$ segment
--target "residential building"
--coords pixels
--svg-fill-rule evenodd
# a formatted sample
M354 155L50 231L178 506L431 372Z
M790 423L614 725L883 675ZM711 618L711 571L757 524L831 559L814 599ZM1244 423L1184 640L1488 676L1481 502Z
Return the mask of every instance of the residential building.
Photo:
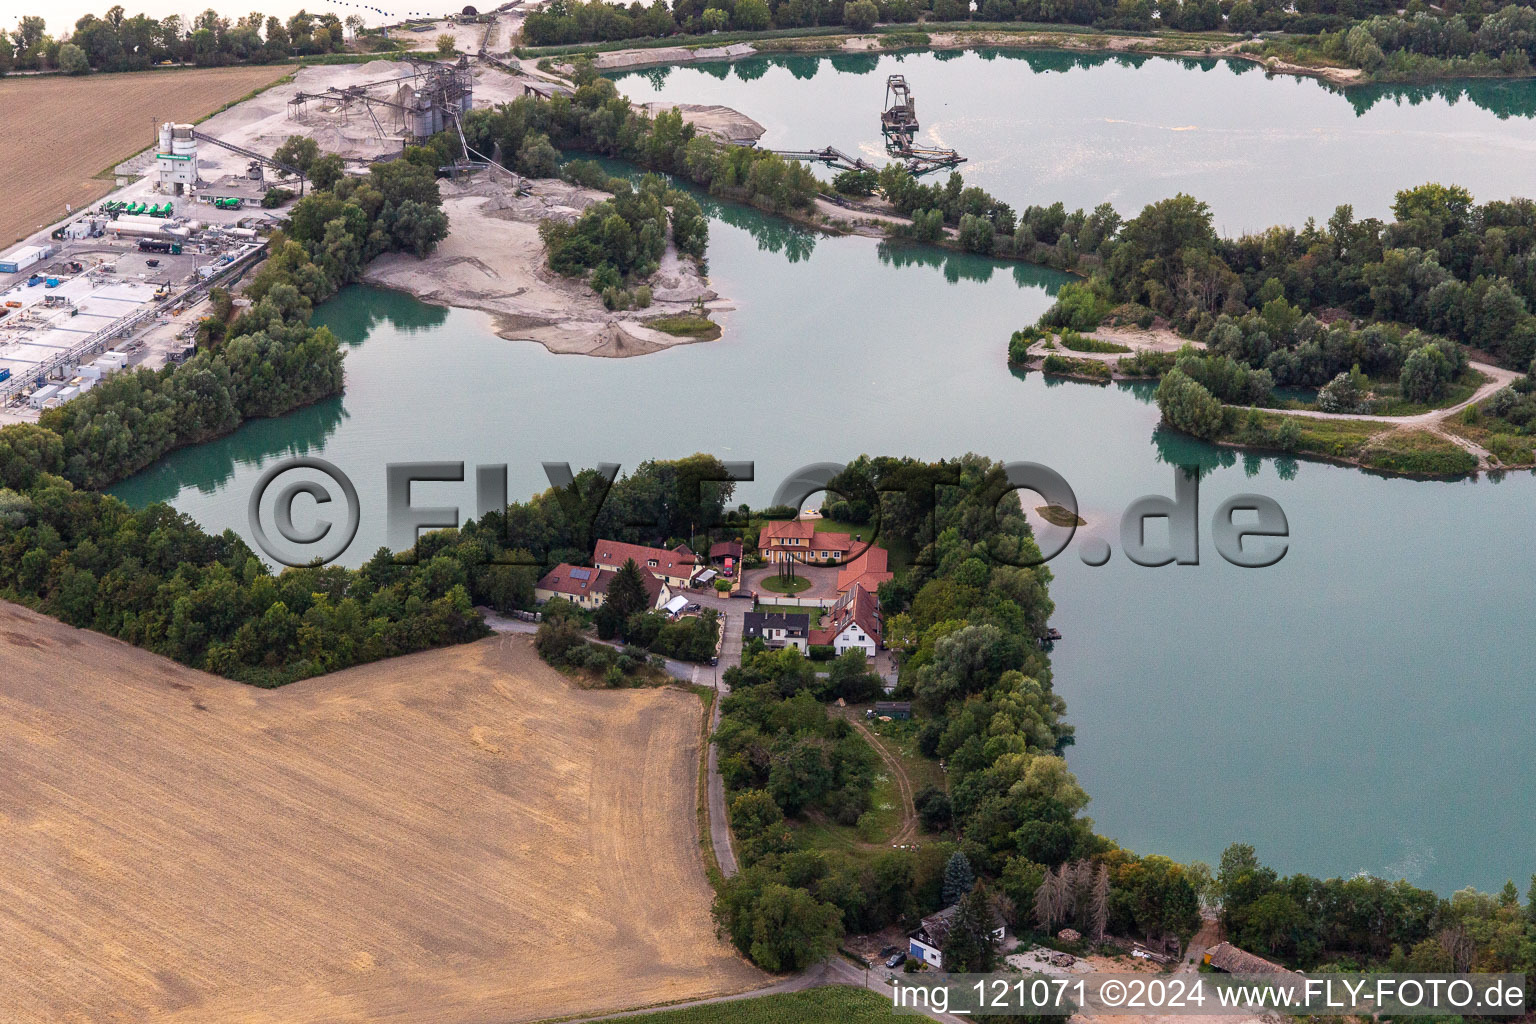
M808 653L810 614L754 612L745 613L743 620L743 640L760 638L771 648L794 647L803 654Z
M838 571L836 586L839 593L845 592L856 585L872 593L876 593L881 583L893 579L894 575L888 568L889 551L879 546L871 544Z
M828 612L829 627L811 631L810 644L833 647L837 656L853 649L863 650L867 658L873 658L881 645L882 628L877 597L856 583L841 596Z
M770 563L796 561L807 564L837 564L853 553L855 543L847 533L816 532L814 523L802 520L773 520L765 523L759 532L758 545L759 553Z
M561 562L536 583L534 591L535 601L543 603L555 597L561 597L588 610L596 609L605 602L608 589L615 575L615 570L576 566ZM649 573L641 573L653 609L663 607L672 596L670 587L661 579Z
M687 587L699 569L697 556L684 544L670 550L601 539L595 543L592 563L599 568L615 571L632 558L640 567L663 581L674 590Z
M953 905L921 920L919 929L910 935L908 955L913 959L926 963L938 969L943 969L943 951L958 905ZM1005 929L999 918L994 917L995 927L991 934L1000 941L1005 937Z

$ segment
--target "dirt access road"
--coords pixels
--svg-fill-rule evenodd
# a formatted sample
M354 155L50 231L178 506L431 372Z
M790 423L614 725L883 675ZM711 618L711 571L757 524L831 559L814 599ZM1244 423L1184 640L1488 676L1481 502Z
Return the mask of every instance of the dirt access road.
M0 905L1 1019L10 1024L82 1024L113 1020L234 1024L515 1022L603 1012L750 990L769 981L717 938L708 912L711 895L698 849L696 806L701 704L677 688L580 691L538 660L527 637L507 636L383 662L265 692L199 673L109 639L0 602Z

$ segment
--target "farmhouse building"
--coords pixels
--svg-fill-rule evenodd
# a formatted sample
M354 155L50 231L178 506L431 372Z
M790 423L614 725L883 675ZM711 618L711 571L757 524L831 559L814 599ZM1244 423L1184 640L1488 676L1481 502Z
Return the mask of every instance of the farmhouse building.
M942 950L947 940L958 905L953 905L921 920L919 929L910 935L908 955L913 959L930 965L938 969L943 969L943 957ZM993 937L999 940L1004 938L1005 928L994 912L994 922Z
M803 654L808 653L809 627L809 614L747 612L743 618L743 640L759 638L770 648L794 647Z
M608 589L615 575L614 570L578 566L562 563L556 566L536 583L534 591L535 600L540 604L559 596L587 610L597 609L605 602ZM652 608L662 608L672 596L670 587L663 581L650 573L641 573Z
M673 589L681 589L688 586L698 571L697 557L685 544L669 550L602 539L596 542L592 562L598 568L615 571L632 558L641 569L660 579Z

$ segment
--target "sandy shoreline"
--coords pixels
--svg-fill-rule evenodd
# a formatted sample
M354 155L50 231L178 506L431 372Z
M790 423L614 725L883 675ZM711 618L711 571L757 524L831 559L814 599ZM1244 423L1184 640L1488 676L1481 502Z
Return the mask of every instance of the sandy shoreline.
M381 255L365 270L364 282L405 291L428 303L490 312L498 335L507 339L535 341L555 353L611 357L639 356L700 340L672 335L645 325L658 317L687 312L700 298L711 311L728 310L691 259L681 258L670 247L651 283L653 304L644 310L610 311L583 280L562 277L547 268L538 226L543 219L573 220L586 207L605 198L605 194L549 178L530 181L531 194L518 197L498 181L483 178L466 182L441 182L451 232L434 253L422 259L400 253Z

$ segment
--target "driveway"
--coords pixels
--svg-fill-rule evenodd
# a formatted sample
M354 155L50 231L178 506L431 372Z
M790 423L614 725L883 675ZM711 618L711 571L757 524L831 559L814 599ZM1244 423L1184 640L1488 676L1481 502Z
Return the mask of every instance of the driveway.
M836 579L839 568L834 566L817 566L800 564L796 566L796 575L810 582L811 587L793 594L783 594L767 589L762 585L763 581L778 576L778 567L772 566L746 571L743 575L743 588L755 594L760 601L775 602L784 597L797 597L819 599L837 597Z

